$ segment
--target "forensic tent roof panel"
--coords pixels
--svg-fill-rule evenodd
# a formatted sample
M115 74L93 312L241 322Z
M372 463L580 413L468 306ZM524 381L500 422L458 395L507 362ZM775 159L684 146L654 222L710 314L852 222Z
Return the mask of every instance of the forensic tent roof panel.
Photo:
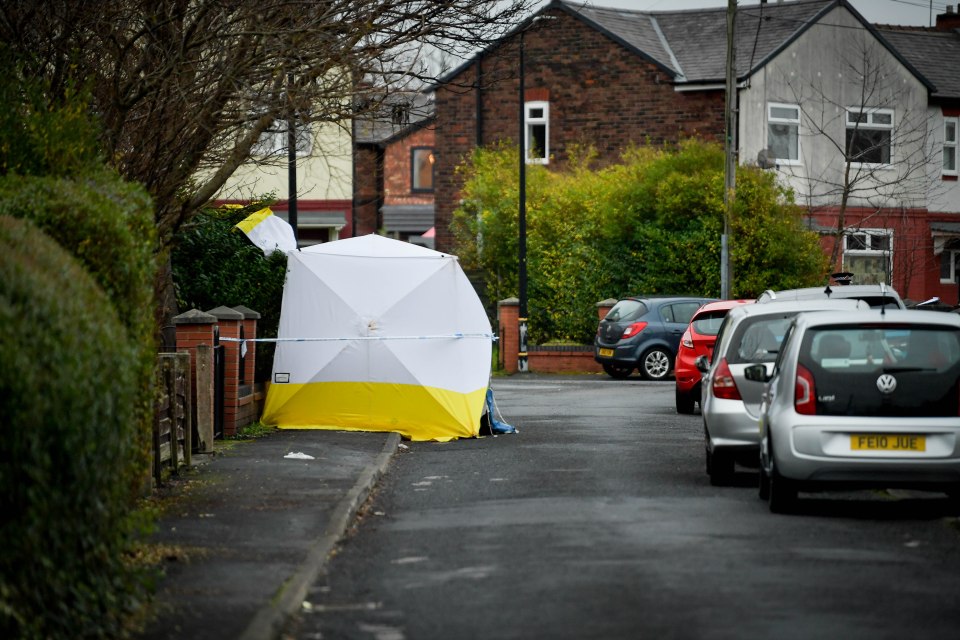
M477 435L490 373L493 332L482 304L455 256L373 234L311 246L288 254L288 264L273 372L273 382L268 391L263 422L283 428L301 428L396 431L415 440L446 440Z
M877 31L893 46L936 88L931 95L937 98L960 99L960 74L956 73L960 65L960 35L954 31L938 31L934 29L877 25Z

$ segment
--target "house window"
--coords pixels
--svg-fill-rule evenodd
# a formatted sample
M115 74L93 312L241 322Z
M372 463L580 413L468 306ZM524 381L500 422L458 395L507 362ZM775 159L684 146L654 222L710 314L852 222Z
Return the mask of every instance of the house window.
M891 157L891 141L894 113L889 109L849 108L846 114L846 141L847 157L851 162L863 164L889 164Z
M267 130L263 132L251 151L253 156L267 156L287 153L287 122L283 120L275 120ZM309 125L298 124L296 130L296 155L300 157L308 156L312 150L312 138Z
M525 103L525 138L524 142L527 162L529 164L547 164L549 160L549 102L537 101Z
M777 104L771 103L768 107L768 147L772 150L777 162L786 163L799 162L799 134L800 110L798 106L794 105Z
M944 127L943 160L943 175L958 175L957 162L957 138L958 118L945 118Z
M947 242L944 249L941 254L940 275L940 283L960 283L960 240L955 239Z
M416 147L411 149L411 166L412 170L411 185L411 190L415 192L432 192L434 189L434 172L435 156L432 148L426 147Z
M860 229L846 233L844 237L844 250L843 265L845 270L855 274L857 282L863 284L890 283L890 276L892 264L892 230L886 229Z

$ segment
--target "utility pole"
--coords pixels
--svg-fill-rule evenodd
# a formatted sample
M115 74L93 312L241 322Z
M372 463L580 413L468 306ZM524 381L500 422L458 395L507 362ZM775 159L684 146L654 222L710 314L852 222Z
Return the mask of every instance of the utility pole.
M736 0L728 0L727 19L726 83L724 116L725 124L725 169L724 192L724 226L721 241L721 299L731 299L731 272L730 249L731 219L735 195L736 173L737 138L736 89L735 38Z
M525 120L524 35L526 30L522 30L519 35L519 110L518 114L519 124L518 144L519 148L519 194L518 229L519 303L518 334L519 338L518 353L518 372L523 373L528 372L527 333L528 329L527 270L526 189L526 148L525 137L526 133Z

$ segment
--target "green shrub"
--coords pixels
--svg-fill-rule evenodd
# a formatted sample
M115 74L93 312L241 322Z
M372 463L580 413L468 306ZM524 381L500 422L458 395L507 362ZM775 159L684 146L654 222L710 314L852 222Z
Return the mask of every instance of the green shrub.
M114 336L115 341L128 343L137 353L137 396L135 400L139 460L145 479L149 469L155 384L156 334L154 287L156 274L155 243L156 234L150 197L141 187L126 182L108 171L92 172L83 178L29 177L10 175L0 178L0 214L29 219L79 261L106 294L121 324ZM142 481L129 489L134 494L142 489Z
M193 219L190 225L178 235L172 255L173 272L180 308L184 311L194 308L204 311L221 305L231 307L243 305L261 314L256 330L259 338L277 338L287 261L285 255L277 250L267 257L234 225L264 205L253 205L247 208L206 210ZM270 379L275 343L257 343L256 358L257 380Z
M138 378L141 374L141 358L135 343L122 337L127 333L110 300L77 260L30 222L0 215L0 360L0 395L5 401L0 443L0 593L0 636L8 638L114 638L124 635L124 614L136 608L140 577L123 562L134 532L129 489L140 475L137 430Z
M526 197L529 337L534 345L556 340L590 343L596 328L596 301L638 294L719 296L720 286L720 252L723 223L723 150L717 145L690 139L673 148L637 147L625 152L621 162L598 170L590 168L594 153L577 149L567 167L557 172L541 166L528 167ZM779 186L771 173L743 166L738 169L737 194L731 225L732 294L736 297L754 297L767 288L787 288L821 283L828 268L816 234L805 229L791 194ZM460 205L451 222L458 254L465 268L483 273L492 303L518 294L518 177L516 149L501 145L479 150L458 170L464 181Z

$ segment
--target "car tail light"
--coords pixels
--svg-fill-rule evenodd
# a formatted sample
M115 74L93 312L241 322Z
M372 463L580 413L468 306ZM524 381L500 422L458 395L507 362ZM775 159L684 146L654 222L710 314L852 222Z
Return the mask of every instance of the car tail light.
M684 332L684 333L681 339L681 345L689 349L693 349L694 347L693 341L689 329Z
M636 322L626 327L620 339L625 339L635 335L639 333L647 326L648 322Z
M740 400L742 399L735 381L725 358L718 363L716 372L713 377L712 386L712 391L715 397L723 399Z
M795 396L794 403L797 413L808 415L815 415L816 411L815 389L814 378L810 371L802 365L798 365L795 387Z

